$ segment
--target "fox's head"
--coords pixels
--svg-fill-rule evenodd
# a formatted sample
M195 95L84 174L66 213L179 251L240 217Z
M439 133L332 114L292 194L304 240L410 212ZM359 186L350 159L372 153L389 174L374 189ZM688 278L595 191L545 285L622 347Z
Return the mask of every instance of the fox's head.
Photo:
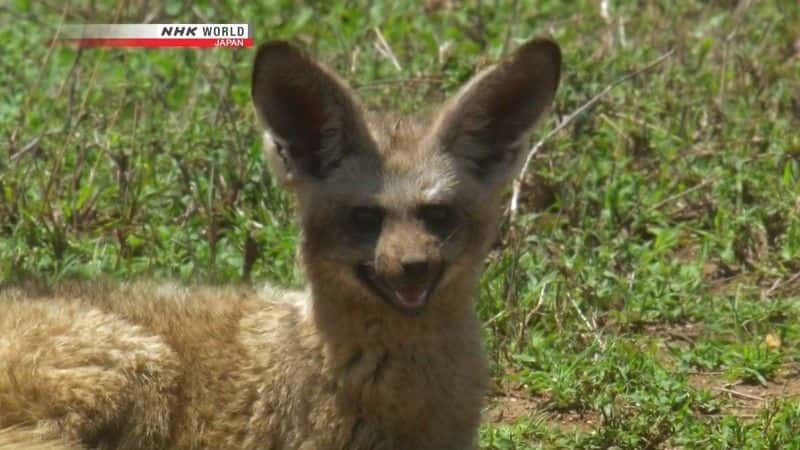
M561 59L559 47L549 40L530 40L500 63L479 73L433 116L419 119L364 112L353 92L335 74L286 42L271 42L260 46L253 68L252 97L260 120L266 129L267 150L273 172L296 196L303 234L301 253L314 291L318 301L351 302L384 308L388 305L404 313L421 313L430 308L453 308L456 301L472 307L466 289L472 290L486 253L494 238L500 217L500 194L517 172L526 150L526 135L551 104L559 81Z

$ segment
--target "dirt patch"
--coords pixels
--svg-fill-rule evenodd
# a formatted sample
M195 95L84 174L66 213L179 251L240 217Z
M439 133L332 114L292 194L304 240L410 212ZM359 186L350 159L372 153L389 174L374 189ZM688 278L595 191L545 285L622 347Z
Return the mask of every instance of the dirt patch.
M775 379L769 381L764 385L759 384L729 383L722 381L722 372L713 372L693 374L689 378L690 385L697 389L705 389L712 393L716 398L726 400L722 412L744 418L754 418L760 411L779 400L800 397L800 365L786 367Z
M670 342L683 342L693 344L698 338L704 334L705 330L704 324L700 323L684 322L686 323L662 323L646 325L644 328L644 334L651 336L659 337Z
M519 203L520 210L526 212L542 212L554 204L556 200L555 193L557 189L549 183L545 178L535 171L531 169L521 181Z
M522 419L528 419L533 417L542 415L543 411L543 400L539 398L521 396L514 393L501 393L492 395L488 399L488 406L484 413L485 420L490 423L515 423Z
M601 417L597 412L588 410L576 411L554 412L547 414L547 423L555 427L564 432L569 432L578 431L585 432L590 431L601 425L602 421Z
M534 395L528 392L523 388L515 386L506 386L501 389L497 389L487 399L488 406L484 412L484 421L493 424L512 424L525 419L535 419L546 423L548 427L554 427L564 431L588 431L600 425L601 419L595 411L577 410L559 411L547 410L548 400L547 395Z

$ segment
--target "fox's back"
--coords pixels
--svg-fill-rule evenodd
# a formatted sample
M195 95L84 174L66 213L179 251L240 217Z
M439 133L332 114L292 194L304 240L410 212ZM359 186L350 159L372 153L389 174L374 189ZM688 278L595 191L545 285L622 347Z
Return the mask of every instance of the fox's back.
M191 364L210 364L233 357L238 354L236 342L241 318L260 310L279 317L291 316L297 308L277 295L271 297L270 291L248 286L219 287L207 286L188 286L171 283L140 282L134 283L118 283L102 281L87 283L66 283L53 288L30 286L0 290L0 304L7 313L0 317L0 328L20 327L19 322L23 320L41 321L43 317L52 317L64 326L75 328L77 332L95 333L104 320L116 321L133 332L160 340L174 352L176 358ZM84 329L74 325L87 316L96 316L99 324Z
M190 287L173 284L96 282L66 284L53 289L33 287L0 289L0 411L25 411L29 405L20 405L33 392L58 392L64 397L51 399L53 404L62 402L98 411L121 409L128 412L114 425L115 418L104 417L102 421L113 423L85 433L99 433L96 437L82 435L73 437L83 441L101 440L107 445L110 438L120 448L137 448L145 444L167 446L171 448L203 448L226 443L233 448L240 448L258 396L258 380L246 378L276 376L264 367L277 356L284 358L298 345L314 346L300 323L300 294L288 294L247 287ZM59 411L20 412L20 417L0 413L0 428L27 420L26 414L59 416ZM258 322L259 356L254 360L254 348L245 348L254 321ZM72 377L76 372L83 378L78 383ZM138 380L144 380L144 385L131 388ZM84 387L87 380L97 391ZM302 334L307 337L302 342L296 338Z

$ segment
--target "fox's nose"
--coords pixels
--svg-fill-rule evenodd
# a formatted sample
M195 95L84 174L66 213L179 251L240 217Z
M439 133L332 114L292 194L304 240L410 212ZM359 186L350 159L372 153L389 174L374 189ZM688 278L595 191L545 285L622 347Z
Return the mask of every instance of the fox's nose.
M413 259L413 260L402 261L403 274L403 278L406 283L421 283L427 281L430 269L430 265L428 261L424 259Z

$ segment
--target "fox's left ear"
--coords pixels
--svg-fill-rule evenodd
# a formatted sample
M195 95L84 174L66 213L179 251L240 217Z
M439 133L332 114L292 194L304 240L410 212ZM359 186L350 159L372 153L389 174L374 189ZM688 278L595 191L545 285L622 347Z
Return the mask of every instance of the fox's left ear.
M561 61L561 54L558 45L548 39L534 39L523 45L505 60L475 76L443 109L432 132L437 146L455 157L461 166L484 183L498 186L507 182L515 175L523 156L526 135L552 103L559 82Z

